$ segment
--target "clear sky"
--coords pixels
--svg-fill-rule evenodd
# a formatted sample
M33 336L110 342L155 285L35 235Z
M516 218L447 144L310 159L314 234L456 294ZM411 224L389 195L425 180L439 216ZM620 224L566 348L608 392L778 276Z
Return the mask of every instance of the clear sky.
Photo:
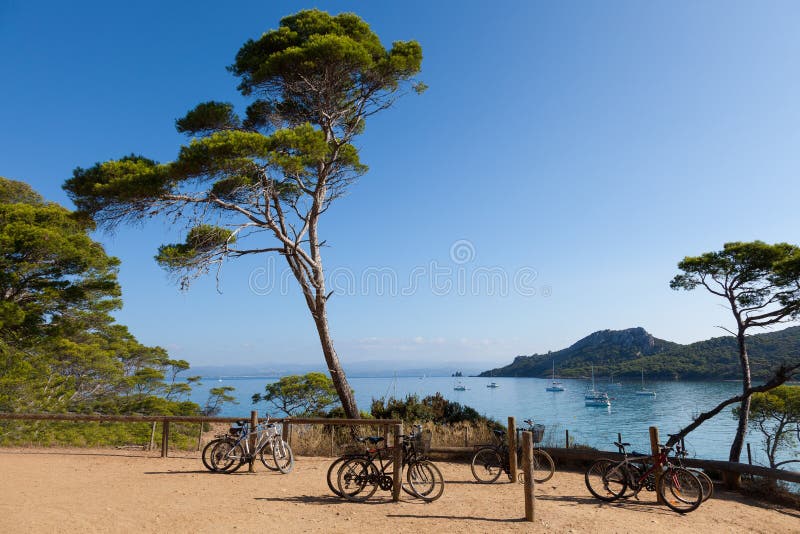
M685 343L723 334L715 325L731 325L724 309L710 296L671 291L668 284L681 257L715 249L730 240L800 241L800 104L800 5L796 2L315 2L37 2L0 0L0 175L28 182L49 199L70 205L60 186L74 168L136 152L164 162L173 158L184 138L174 131L174 120L200 102L213 99L245 104L234 88L238 81L225 70L244 41L277 26L280 18L303 7L359 13L385 42L416 38L425 51L421 79L431 87L423 96L411 95L370 121L358 145L370 170L327 215L321 229L329 244L325 262L340 292L331 299L330 320L341 360L510 361L515 355L559 349L596 330L642 326L658 337ZM279 287L283 264L251 259L225 266L219 294L212 276L182 293L152 259L159 244L179 240L179 232L161 221L96 236L121 263L125 308L116 315L143 343L160 345L195 364L313 362L322 359L312 322L295 286Z

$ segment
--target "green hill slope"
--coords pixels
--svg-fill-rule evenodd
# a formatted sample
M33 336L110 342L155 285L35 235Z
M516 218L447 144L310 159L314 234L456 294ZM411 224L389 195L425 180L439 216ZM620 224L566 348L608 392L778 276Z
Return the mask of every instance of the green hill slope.
M566 377L588 377L593 363L597 377L614 373L615 377L632 379L639 378L642 368L649 379L740 379L740 371L735 337L731 336L720 337L685 345L657 339L640 327L618 331L606 330L593 333L567 348L550 353L516 357L510 365L483 372L479 376L490 376L548 377L551 373L554 360L558 376ZM775 366L784 361L800 359L800 327L791 327L780 331L753 335L748 338L751 367L754 378L765 378Z

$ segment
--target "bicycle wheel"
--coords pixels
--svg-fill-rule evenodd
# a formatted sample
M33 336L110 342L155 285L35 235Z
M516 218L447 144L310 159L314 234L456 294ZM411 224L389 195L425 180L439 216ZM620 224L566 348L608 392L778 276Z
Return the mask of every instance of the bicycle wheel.
M210 455L211 463L215 471L223 473L232 473L239 469L245 462L245 454L241 444L236 443L231 440L222 440L215 446Z
M702 488L701 484L695 475L689 470L682 468L670 468L663 473L659 481L657 488L658 493L669 508L678 513L687 513L693 511L701 504L703 496Z
M272 471L275 471L279 470L277 465L274 460L273 453L273 448L272 443L268 441L261 449L258 456L262 464L268 469Z
M536 448L533 452L533 478L535 483L542 483L548 481L554 475L555 469L555 464L553 458L545 451Z
M703 495L702 501L708 500L713 494L714 486L713 482L709 476L705 472L698 469L689 469L698 479L701 484Z
M220 441L227 441L227 438L218 438L209 442L204 448L202 452L202 462L205 468L213 472L217 472L217 469L212 465L212 461L211 456L214 449Z
M623 496L627 487L627 479L624 465L618 463L607 459L602 459L593 463L585 473L585 484L592 495L601 500L609 502L616 500Z
M416 461L409 465L407 473L407 480L410 487L416 496L427 502L431 502L441 497L444 489L444 479L439 469L432 462L425 460L420 461Z
M278 470L283 474L287 474L292 471L294 463L293 454L291 448L288 443L282 440L277 440L272 447L273 458Z
M328 469L326 477L328 486L331 491L337 496L342 497L340 490L338 488L337 481L338 471L342 464L353 457L343 456L338 458L332 462Z
M363 502L373 495L377 490L380 476L376 467L370 460L362 458L351 458L344 462L338 471L337 480L337 485L341 496L349 500L357 502Z
M479 483L487 484L495 482L500 476L503 471L504 462L500 454L494 448L486 447L478 450L474 455L471 462L471 470L475 480Z

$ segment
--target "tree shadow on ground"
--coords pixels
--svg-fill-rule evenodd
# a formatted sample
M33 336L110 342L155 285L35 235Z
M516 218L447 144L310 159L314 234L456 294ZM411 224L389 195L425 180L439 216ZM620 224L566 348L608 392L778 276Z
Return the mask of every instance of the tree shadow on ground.
M254 499L258 501L275 502L280 502L321 505L344 504L367 505L378 505L393 504L391 496L379 497L374 497L362 502L352 502L333 495L305 495L301 496L269 497L257 497ZM406 504L428 504L418 499L415 499L409 496L402 496L400 502Z
M672 515L675 513L665 506L653 501L640 501L633 499L618 500L613 502L602 502L595 498L590 497L567 495L536 495L536 500L559 502L564 502L572 504L593 505L598 507L625 508L631 508L643 512L662 515Z
M119 453L114 451L100 452L87 452L75 450L63 450L54 448L52 449L30 450L21 451L17 450L11 451L0 451L1 455L49 455L56 454L60 456L90 456L113 457L120 457L150 459L156 459L161 457L159 456L149 455L145 453L141 454L123 453Z
M493 518L473 516L441 515L415 514L387 514L387 517L394 518L436 519L441 519L457 521L479 521L505 523L510 523L525 522L525 518Z
M211 473L203 469L196 469L198 470L184 471L146 471L142 474L149 475L194 475L206 473L210 475L217 474L215 473Z

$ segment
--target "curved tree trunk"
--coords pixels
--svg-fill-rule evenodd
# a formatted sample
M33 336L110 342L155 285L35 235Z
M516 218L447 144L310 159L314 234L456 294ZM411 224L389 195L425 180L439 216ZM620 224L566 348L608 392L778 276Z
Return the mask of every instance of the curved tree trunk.
M744 397L741 402L736 433L730 449L729 457L729 461L734 462L739 462L747 430L751 398L747 393L751 386L751 376L749 360L744 332L740 329L737 337L737 341L742 374L742 391ZM737 487L740 485L740 480L728 480L729 487Z
M734 462L739 462L747 429L750 405L750 396L746 394L740 405L740 411L736 434L730 450L729 461ZM737 336L739 355L742 373L742 390L745 394L751 386L751 376L749 360L744 333L740 332Z
M352 388L350 387L345 374L340 364L338 356L334 348L332 339L330 335L325 305L324 304L315 311L312 312L320 340L321 345L330 376L341 402L347 418L359 418L360 416L356 402L354 397Z

